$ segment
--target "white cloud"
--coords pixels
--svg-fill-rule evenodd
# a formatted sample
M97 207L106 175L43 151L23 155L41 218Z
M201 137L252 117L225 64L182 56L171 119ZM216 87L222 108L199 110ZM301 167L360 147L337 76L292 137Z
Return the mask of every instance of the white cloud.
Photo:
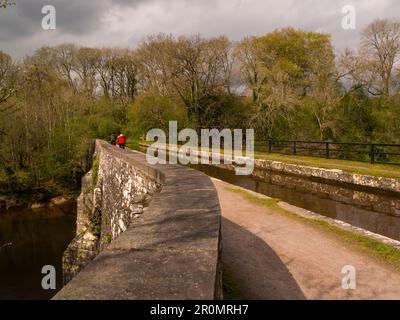
M291 26L308 30L331 33L336 48L357 47L359 31L376 18L392 18L400 15L400 0L341 0L337 1L323 0L211 0L146 0L138 1L116 0L86 1L82 12L78 0L62 1L54 1L58 16L62 20L56 32L39 30L40 20L29 15L31 11L37 14L35 6L29 3L29 10L23 10L29 0L17 0L17 8L8 9L9 19L4 21L5 13L0 11L0 49L17 56L22 56L43 45L53 45L65 42L72 42L83 45L94 46L134 46L147 35L163 32L177 35L199 33L207 37L215 36L223 34L234 40L238 40L247 35L260 35L282 27ZM354 5L357 11L357 30L343 30L341 26L342 15L341 10L343 5ZM67 3L74 3L73 9L67 9ZM41 0L35 0L38 8Z

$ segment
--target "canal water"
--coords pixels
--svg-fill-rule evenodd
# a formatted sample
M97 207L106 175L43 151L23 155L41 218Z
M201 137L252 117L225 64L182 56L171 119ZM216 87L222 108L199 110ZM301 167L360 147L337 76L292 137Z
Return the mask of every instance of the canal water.
M234 171L225 168L205 165L192 165L191 167L201 171L210 176L227 182L268 196L331 218L346 222L350 224L396 240L400 240L400 196L396 194L374 191L370 189L360 188L354 186L330 183L293 176L280 174L264 170L255 170L253 176L236 176Z
M375 189L359 187L354 185L331 182L278 173L266 170L255 169L252 176L237 176L232 168L228 169L224 166L190 165L191 168L201 171L210 176L244 188L288 203L301 208L335 219L339 220L364 229L400 241L400 194L381 191ZM141 147L139 151L146 153L146 149Z
M62 287L62 254L75 235L76 213L76 203L72 202L60 207L48 207L36 210L26 209L17 209L0 212L0 300L9 299L51 299ZM42 266L51 265L56 268L57 290L43 290L41 283L43 275L41 274Z
M76 220L76 203L72 202L62 207L48 207L36 210L24 209L18 209L0 212L0 299L51 299L62 287L62 256L64 251L75 236ZM238 186L284 201L290 204L336 219L400 241L400 197L397 195L359 188L349 185L343 185L307 179L299 177L280 174L263 170L255 170L253 176L236 176L234 171L221 167L202 165L190 166L208 175ZM44 265L51 265L55 267L57 272L57 290L44 291L41 285L42 276L41 271Z

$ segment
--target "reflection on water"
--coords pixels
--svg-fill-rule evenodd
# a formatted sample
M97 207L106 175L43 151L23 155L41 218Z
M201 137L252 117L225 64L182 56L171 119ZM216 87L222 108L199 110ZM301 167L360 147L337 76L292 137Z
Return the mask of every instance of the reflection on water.
M58 290L44 291L41 286L42 275L41 270L44 265L53 265L57 271L57 289L62 289L62 254L74 236L75 231L76 215L76 203L70 203L62 208L45 208L36 210L20 209L0 212L0 247L5 244L12 243L0 250L0 299L49 299L56 294Z
M265 170L256 169L252 176L236 176L232 166L222 165L218 166L202 165L189 165L194 169L202 171L208 175L238 186L278 199L301 208L309 210L331 218L346 222L350 224L393 239L400 240L400 198L399 194L379 192L356 186L322 182L296 176L282 174ZM146 148L140 147L137 151L146 152Z
M279 199L296 206L336 219L347 222L355 226L389 237L393 239L400 240L400 197L393 194L382 194L360 188L340 185L330 184L294 176L284 175L264 170L255 170L253 176L249 177L245 176L236 176L234 171L218 167L203 165L196 165L192 167L205 173L211 176L235 185L275 198Z

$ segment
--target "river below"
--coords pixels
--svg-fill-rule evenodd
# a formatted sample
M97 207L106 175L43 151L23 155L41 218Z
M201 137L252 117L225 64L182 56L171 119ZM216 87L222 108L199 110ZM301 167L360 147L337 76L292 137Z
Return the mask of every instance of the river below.
M59 207L47 207L35 210L27 209L16 209L5 211L0 211L0 299L51 299L62 287L62 254L75 235L76 215L76 202L71 202ZM56 268L57 290L44 290L41 285L42 278L46 275L41 274L42 268L48 264Z
M76 203L72 202L60 207L48 207L36 210L26 209L17 209L6 211L0 211L0 299L51 299L62 287L62 254L75 235L76 223ZM400 199L399 195L364 189L349 185L344 185L319 181L262 170L255 170L253 176L236 176L234 171L225 168L205 165L195 165L191 168L202 171L208 175L238 186L284 201L291 204L332 218L337 219L396 240L400 240ZM40 270L47 265L51 265L56 268L57 276L57 290L43 290L41 284L43 276Z

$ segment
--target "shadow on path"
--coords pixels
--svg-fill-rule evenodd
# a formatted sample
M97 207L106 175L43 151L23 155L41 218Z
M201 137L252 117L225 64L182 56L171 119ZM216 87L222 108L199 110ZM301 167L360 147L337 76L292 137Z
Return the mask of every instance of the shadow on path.
M306 298L290 272L282 261L268 245L262 239L236 224L224 218L222 220L222 236L223 240L222 261L224 270L228 272L230 277L237 287L243 299L256 300L260 299L269 300L302 300Z

